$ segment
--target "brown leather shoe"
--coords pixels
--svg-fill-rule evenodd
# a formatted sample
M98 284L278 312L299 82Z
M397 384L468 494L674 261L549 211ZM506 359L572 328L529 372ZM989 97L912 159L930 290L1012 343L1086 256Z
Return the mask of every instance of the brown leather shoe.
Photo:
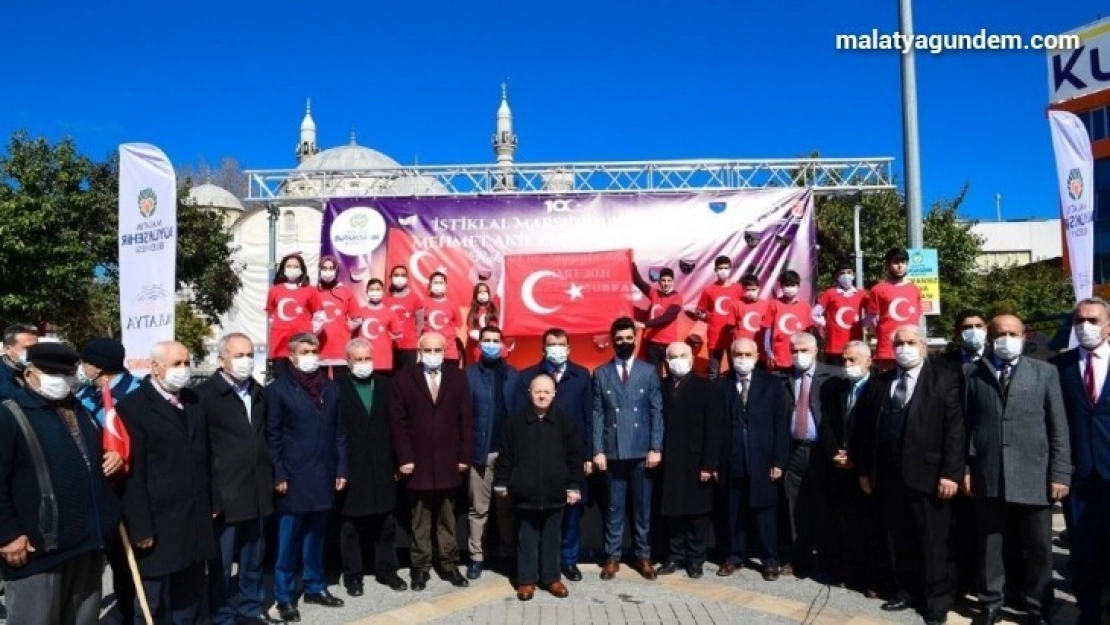
M777 567L764 567L762 574L763 579L767 581L777 581L781 575L785 574L783 568Z
M737 565L730 562L726 562L720 566L717 572L717 576L726 577L730 576L734 574L742 568Z
M569 589L560 581L555 581L547 586L547 590L554 596L558 598L566 598L569 594Z
M517 598L521 601L529 601L534 597L535 589L535 585L527 584L521 584L517 590Z
M600 577L603 580L611 580L620 569L619 559L615 558L609 558L604 563L601 570Z
M637 560L636 567L637 573L638 571L645 580L654 580L657 576L656 570L649 558L641 558Z

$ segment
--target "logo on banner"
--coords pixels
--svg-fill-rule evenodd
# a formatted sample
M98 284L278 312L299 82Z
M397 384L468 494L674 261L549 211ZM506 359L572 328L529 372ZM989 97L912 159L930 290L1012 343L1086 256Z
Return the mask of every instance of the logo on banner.
M169 295L164 285L155 283L143 287L140 291L135 300L139 302L154 302L168 299Z
M353 256L357 256L371 253L385 241L386 223L383 217L376 210L366 207L356 207L340 213L336 218L332 226L330 233L331 242L335 250L342 254Z
M1084 188L1084 181L1080 169L1074 167L1069 173L1066 181L1069 197L1073 200L1079 200L1082 196Z
M140 213L144 218L148 218L152 216L156 210L158 201L157 196L152 188L145 188L137 195L137 203Z
M555 199L553 200L546 200L544 204L548 213L569 213L582 212L588 209L586 206L580 204L578 200L574 199Z

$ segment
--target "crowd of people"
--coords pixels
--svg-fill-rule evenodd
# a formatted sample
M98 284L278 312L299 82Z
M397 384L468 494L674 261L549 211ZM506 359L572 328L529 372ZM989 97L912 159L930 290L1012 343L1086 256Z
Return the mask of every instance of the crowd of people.
M670 270L661 271L654 286L634 272L636 285L652 303L646 318L617 317L607 336L614 356L591 371L572 359L573 328L550 328L541 336L542 360L522 370L510 365L493 290L480 281L467 314L447 296L447 275L432 274L426 297L416 293L403 266L368 284L365 306L337 277L337 259L323 256L316 286L299 256L283 259L270 294L272 382L263 386L254 377L254 344L242 333L224 335L217 346L219 370L193 387L186 346L170 341L153 345L151 374L140 380L125 369L123 344L111 338L94 339L79 352L62 343L38 342L35 327L14 324L4 332L0 390L0 563L11 624L97 623L103 566L110 565L118 608L126 623L258 623L301 620L301 606L342 607L326 583L325 556L329 522L337 520L342 587L349 596L363 596L366 576L395 591L424 591L433 573L460 589L493 568L510 575L523 602L540 590L564 598L582 577L584 507L598 505L605 525L599 578L611 581L624 563L647 580L681 571L696 580L715 554L721 578L752 568L769 583L791 575L857 588L889 611L917 610L926 623L943 623L958 594L978 593L978 624L998 621L1006 591L1015 592L1030 623L1049 623L1052 612L1052 509L1063 500L1070 533L1070 576L1082 624L1101 622L1110 550L1110 394L1103 393L1110 356L1110 305L1098 298L1078 302L1072 318L1078 347L1045 362L1024 356L1022 320L1012 315L959 314L952 350L931 356L920 327L921 296L906 274L906 250L889 251L886 278L868 291L857 288L851 266L835 267L836 284L811 304L798 298L800 276L786 270L772 299L754 275L734 279L730 258L715 259L716 280L687 311ZM411 536L408 581L399 575L398 533ZM705 335L679 336L682 314L706 323ZM465 559L454 511L467 508ZM263 585L267 550L274 554L272 589ZM694 355L704 347L709 359L704 375ZM276 541L267 541L267 522L276 516ZM101 442L125 434L126 449ZM625 558L626 529L633 549Z

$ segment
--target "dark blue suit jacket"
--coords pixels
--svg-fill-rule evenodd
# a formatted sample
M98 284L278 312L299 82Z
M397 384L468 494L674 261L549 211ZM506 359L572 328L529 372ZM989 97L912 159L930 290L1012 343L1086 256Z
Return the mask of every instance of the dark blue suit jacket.
M743 439L746 445L747 472L750 477L750 497L749 504L753 507L767 507L778 503L778 483L770 480L770 471L774 466L785 471L789 453L790 430L786 406L788 398L780 378L770 373L755 369L749 389L747 424L743 432ZM721 482L726 483L730 476L734 428L739 426L734 418L738 416L742 409L741 396L736 387L737 379L733 372L715 381L717 389L723 395L722 402L720 437L721 450L718 476Z
M1091 404L1080 373L1079 359L1080 350L1075 348L1058 355L1050 361L1058 368L1059 376L1070 436L1073 471L1073 480L1080 480L1096 474L1103 479L1110 479L1110 374L1106 379L1096 405Z

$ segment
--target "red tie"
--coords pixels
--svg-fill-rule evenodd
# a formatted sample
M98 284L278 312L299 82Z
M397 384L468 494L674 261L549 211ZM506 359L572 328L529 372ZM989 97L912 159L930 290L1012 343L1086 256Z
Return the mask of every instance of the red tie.
M1094 352L1088 352L1084 381L1089 398L1092 404L1097 403L1097 391L1095 382L1094 365L1094 360L1095 356Z
M623 384L627 384L629 376L628 366L629 368L628 362L624 362L621 367L621 380Z
M794 418L793 435L795 439L804 441L807 437L808 431L810 400L810 380L809 375L803 373L801 381L799 395L796 401Z

